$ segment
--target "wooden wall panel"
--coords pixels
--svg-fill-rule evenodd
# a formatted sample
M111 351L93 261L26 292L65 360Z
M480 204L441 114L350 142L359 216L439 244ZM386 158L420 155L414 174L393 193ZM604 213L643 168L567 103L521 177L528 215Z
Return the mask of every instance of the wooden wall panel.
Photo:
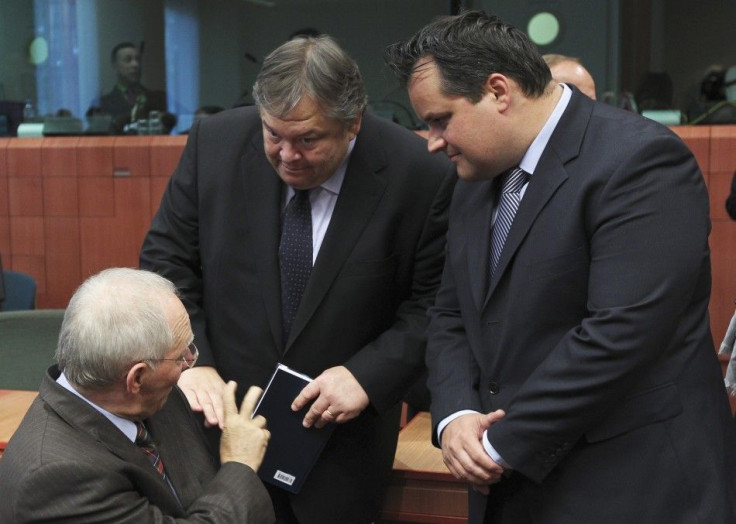
M11 247L11 256L32 255L44 257L45 253L44 230L44 220L42 216L34 216L32 217L11 217L10 227Z
M41 147L43 142L43 138L25 138L23 139L11 139L6 148L7 156L7 168L8 176L15 177L23 176L40 177L41 173Z
M8 182L9 215L12 217L25 217L32 216L41 217L43 214L43 181L40 176L34 177L25 176L21 177L9 176Z
M76 177L77 171L77 146L80 140L80 137L51 137L43 139L42 146L41 164L42 168L41 174L45 177L66 176Z
M43 298L44 308L65 308L76 287L89 275L81 275L79 217L47 217L45 221L46 270L46 293Z
M7 148L10 142L10 139L4 138L0 138L0 180L7 178L8 175L7 170L8 169L7 162Z
M47 217L59 217L64 216L79 217L78 178L74 176L65 176L63 177L48 177L43 179L43 216Z
M725 126L711 126L711 163L710 170L713 172L726 172L733 173L736 169L736 125L729 125Z
M138 267L138 255L144 236L150 225L150 196L149 179L142 177L120 177L113 180L114 209L116 213L111 217L80 217L81 243L81 269L83 275L93 274L105 268L115 266Z
M3 258L3 265L6 269L10 268L11 247L10 234L10 218L6 215L0 215L0 254Z
M8 177L6 176L0 176L0 217L5 217L9 216L9 200ZM1 151L0 155L2 155ZM2 160L1 156L0 160Z
M188 137L184 135L177 136L157 136L151 137L151 164L150 173L152 177L169 177L173 172L177 166Z
M697 161L699 166L707 181L707 177L710 170L710 163L711 159L710 148L710 140L711 128L707 126L675 126L671 129L681 137L691 150Z
M91 137L78 141L77 162L77 175L80 177L86 177L90 176L99 177L111 177L113 174L113 160L115 137Z
M94 177L78 177L78 190L80 217L111 217L115 216L114 184L114 180L112 176L103 177L98 176Z
M113 163L113 168L115 173L122 176L145 177L150 177L150 137L141 136L141 137L117 137L114 144Z

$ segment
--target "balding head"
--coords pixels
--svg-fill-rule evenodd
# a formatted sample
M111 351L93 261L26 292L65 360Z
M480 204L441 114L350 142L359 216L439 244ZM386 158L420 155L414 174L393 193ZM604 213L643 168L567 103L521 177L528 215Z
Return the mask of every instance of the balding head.
M553 78L556 82L573 84L583 93L592 99L596 101L596 92L594 79L577 58L556 54L548 54L543 56L549 67Z

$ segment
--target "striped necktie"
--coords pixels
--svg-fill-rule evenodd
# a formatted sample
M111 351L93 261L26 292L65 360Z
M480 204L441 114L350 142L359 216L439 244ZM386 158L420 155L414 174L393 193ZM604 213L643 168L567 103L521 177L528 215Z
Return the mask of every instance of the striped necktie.
M164 465L161 459L157 448L152 437L143 423L139 421L140 422L136 422L137 431L135 443L146 455L148 457L154 468L166 480L166 475Z
M521 196L520 195L521 189L528 179L529 174L517 167L506 172L503 176L501 189L498 201L498 210L495 221L492 227L491 238L491 250L489 260L489 283L491 282L502 252L507 237L520 203Z
M165 468L157 447L152 437L142 421L135 422L137 429L135 443L143 452L148 458L154 468L164 480L179 504L183 509L183 506L178 494L166 472Z

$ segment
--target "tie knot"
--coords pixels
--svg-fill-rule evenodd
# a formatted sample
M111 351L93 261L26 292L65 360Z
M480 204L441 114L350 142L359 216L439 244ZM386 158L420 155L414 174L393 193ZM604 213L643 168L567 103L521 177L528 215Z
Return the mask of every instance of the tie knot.
M151 436L144 424L141 421L136 422L137 431L135 441L136 445L143 447L147 447L152 445L153 441Z
M295 189L294 191L295 193L293 198L296 199L301 200L305 200L303 199L308 198L310 190L308 189Z
M505 174L502 184L502 193L518 193L526 182L528 178L529 174L522 169L517 167L510 170Z

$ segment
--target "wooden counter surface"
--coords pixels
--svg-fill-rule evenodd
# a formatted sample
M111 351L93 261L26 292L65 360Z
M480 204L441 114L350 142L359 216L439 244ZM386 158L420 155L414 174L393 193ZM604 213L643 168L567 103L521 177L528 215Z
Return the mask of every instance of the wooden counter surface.
M467 485L455 479L443 463L441 451L431 444L431 422L429 413L423 412L413 418L400 432L391 478L378 523L383 524L403 522L430 523L467 523Z
M5 390L0 389L0 457L6 447L7 443L18 427L30 405L37 395L37 392L33 391Z

